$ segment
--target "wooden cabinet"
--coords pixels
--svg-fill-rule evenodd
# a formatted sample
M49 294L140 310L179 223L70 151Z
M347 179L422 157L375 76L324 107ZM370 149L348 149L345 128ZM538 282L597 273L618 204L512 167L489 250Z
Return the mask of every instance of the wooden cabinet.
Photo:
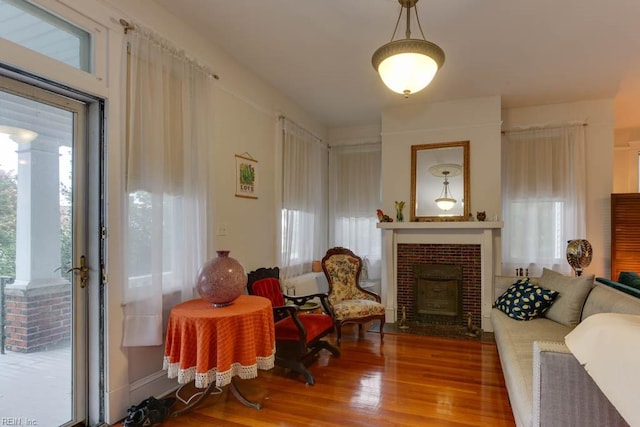
M621 271L633 271L640 272L640 193L622 193L611 195L611 279L616 281Z

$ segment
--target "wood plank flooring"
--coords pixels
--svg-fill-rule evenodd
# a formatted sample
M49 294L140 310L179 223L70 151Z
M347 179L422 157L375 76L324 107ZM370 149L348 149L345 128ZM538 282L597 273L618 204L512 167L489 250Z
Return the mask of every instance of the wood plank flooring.
M175 418L170 417L162 423L162 427L221 426L515 426L505 387L495 343L407 334L386 333L382 346L377 333L365 332L358 339L357 328L344 327L340 358L334 358L324 350L310 368L316 379L315 386L307 386L301 376L291 376L279 368L269 371L260 371L258 379L237 381L239 388L246 397L263 405L261 411L242 405L226 388L220 395L211 395L190 411ZM179 393L187 395L194 390L190 384ZM176 410L184 405L177 403L172 409Z

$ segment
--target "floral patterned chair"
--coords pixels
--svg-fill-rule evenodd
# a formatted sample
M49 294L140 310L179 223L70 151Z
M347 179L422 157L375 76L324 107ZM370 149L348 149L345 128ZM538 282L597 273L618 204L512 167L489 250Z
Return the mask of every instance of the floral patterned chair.
M380 320L380 339L383 340L383 329L385 321L385 308L381 302L380 296L374 293L361 288L359 284L359 279L362 268L362 259L346 248L340 247L329 249L322 260L322 267L329 284L329 300L334 316L334 321L336 328L338 346L341 342L341 329L343 324L354 323L359 324L359 332L362 333L362 324L376 319Z

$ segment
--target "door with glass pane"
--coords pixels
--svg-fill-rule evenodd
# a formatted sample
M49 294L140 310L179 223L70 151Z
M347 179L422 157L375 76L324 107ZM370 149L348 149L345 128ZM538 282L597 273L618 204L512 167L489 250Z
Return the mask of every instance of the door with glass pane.
M0 363L0 422L13 425L64 426L84 421L86 416L87 364L86 326L87 285L95 287L90 260L85 257L89 250L86 239L88 178L86 155L87 107L84 103L0 76L0 301L2 329Z

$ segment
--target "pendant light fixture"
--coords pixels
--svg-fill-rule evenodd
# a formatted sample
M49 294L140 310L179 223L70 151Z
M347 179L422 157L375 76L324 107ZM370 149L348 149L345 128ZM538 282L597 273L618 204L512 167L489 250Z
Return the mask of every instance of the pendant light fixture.
M416 7L417 0L398 0L402 7L390 42L382 46L375 51L372 58L372 65L380 75L383 81L392 91L402 94L406 97L423 89L430 83L438 70L443 65L445 58L444 51L437 45L426 40L422 31ZM416 19L423 39L411 39L410 16L411 8L416 9ZM404 9L406 9L406 39L393 41Z
M448 176L450 172L445 170L441 172L444 177L443 190L441 196L435 200L438 207L442 210L447 211L451 209L456 204L456 199L452 197L451 193L449 191L449 187Z

